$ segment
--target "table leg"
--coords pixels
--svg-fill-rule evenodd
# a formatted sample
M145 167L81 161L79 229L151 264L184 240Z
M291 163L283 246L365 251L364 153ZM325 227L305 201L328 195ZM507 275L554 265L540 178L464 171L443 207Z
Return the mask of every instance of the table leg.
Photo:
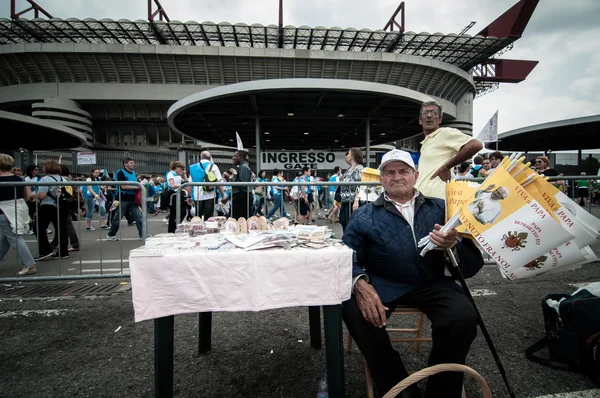
M343 355L343 337L342 328L341 305L328 305L323 307L326 356L326 360L328 379L328 387L329 397L334 398L341 398L345 396L344 360Z
M199 315L199 332L198 355L207 353L211 348L212 326L212 312L200 312Z
M169 316L165 317L154 319L155 370L155 397L173 397L173 363L174 341L174 316Z
M321 349L322 345L321 344L321 335L320 312L320 306L308 306L309 316L309 320L310 342L312 347L316 349Z

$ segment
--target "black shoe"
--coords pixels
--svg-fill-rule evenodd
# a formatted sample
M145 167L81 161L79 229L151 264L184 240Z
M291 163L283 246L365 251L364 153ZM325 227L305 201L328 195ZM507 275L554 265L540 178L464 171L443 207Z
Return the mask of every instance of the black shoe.
M52 254L51 257L55 259L66 259L70 257L67 253L67 255L60 256L57 252L56 254Z
M132 223L128 223L128 226L131 226L136 224L136 223L134 220Z

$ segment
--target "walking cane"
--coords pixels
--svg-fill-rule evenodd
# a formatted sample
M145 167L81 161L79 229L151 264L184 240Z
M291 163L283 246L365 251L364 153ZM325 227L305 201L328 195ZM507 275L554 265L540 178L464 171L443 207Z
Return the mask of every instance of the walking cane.
M460 283L466 295L472 304L477 315L478 323L492 354L511 398L516 397L509 382L504 368L489 334L478 309L475 303L468 286L463 276L453 252L452 249L445 249L456 271L456 274L459 278Z

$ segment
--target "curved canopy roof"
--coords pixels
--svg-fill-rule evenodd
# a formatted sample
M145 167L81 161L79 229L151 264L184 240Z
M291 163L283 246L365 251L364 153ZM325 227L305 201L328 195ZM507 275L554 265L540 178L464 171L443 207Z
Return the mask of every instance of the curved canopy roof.
M547 151L590 149L595 149L600 148L600 115L590 116L556 121L517 129L499 134L500 141L498 146L500 150L515 151L536 151L540 150ZM495 143L489 143L485 146L490 149L495 148Z
M41 150L64 149L77 147L85 144L85 138L83 134L68 127L46 120L20 114L0 110L0 122L2 125L2 132L0 135L0 140L4 149L11 150L17 150L20 148L24 148L28 150Z
M240 83L219 87L194 94L175 103L168 111L169 126L174 130L196 139L222 145L233 145L236 130L247 148L256 145L256 117L260 120L260 146L264 149L321 149L357 146L364 146L366 142L365 134L367 118L371 121L370 141L372 145L385 143L414 135L421 131L418 118L420 104L432 98L409 89L374 83L355 81L342 81L331 79L275 79ZM454 117L451 113L446 115L450 120ZM448 112L452 112L452 107L447 105Z

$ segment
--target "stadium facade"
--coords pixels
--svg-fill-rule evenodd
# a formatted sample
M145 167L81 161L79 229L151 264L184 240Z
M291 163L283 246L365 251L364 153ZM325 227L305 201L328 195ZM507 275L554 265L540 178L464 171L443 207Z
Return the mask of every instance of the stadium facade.
M79 137L78 146L60 147L45 139L43 130L36 136L21 140L18 132L2 130L3 142L10 143L8 148L32 162L31 149L40 150L39 142L54 150L53 156L61 156L76 169L75 153L95 151L103 160L102 167L115 167L112 162L126 152L136 159L144 172L163 172L166 158L194 161L202 148L211 148L219 163L228 164L235 130L252 151L337 150L344 144L367 147L391 142L416 151L419 140L418 107L423 100L435 99L444 105L444 123L472 134L473 99L497 87L498 83L523 81L537 62L497 59L521 37L538 0L522 0L476 35L406 32L393 18L387 24L400 30L368 30L274 25L182 22L169 20L159 1L150 2L148 21L76 19L57 19L31 1L36 18L24 20L14 8L10 19L0 19L0 111L40 119L63 126L64 133ZM203 97L180 108L178 100Z

